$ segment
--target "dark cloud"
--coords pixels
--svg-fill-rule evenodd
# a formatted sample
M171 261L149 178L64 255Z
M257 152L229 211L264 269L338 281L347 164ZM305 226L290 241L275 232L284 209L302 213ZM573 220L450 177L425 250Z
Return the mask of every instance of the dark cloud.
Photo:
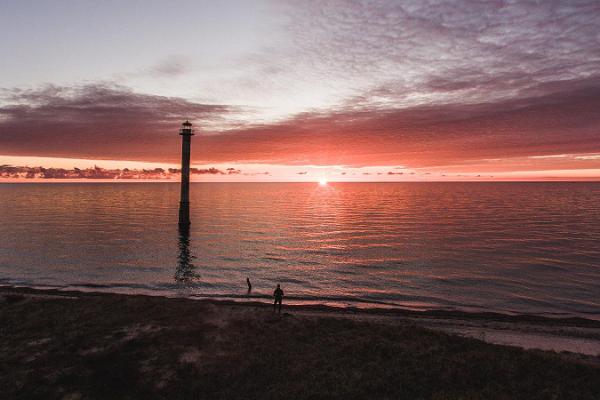
M193 175L203 175L207 174L212 175L225 175L229 172L225 172L219 169L213 167L205 169L193 168L190 169L190 173Z
M170 168L166 170L162 168L146 169L106 169L96 166L93 168L82 169L78 168L69 169L3 165L0 165L0 178L53 179L141 179L179 179L180 169ZM241 174L243 171L233 168L227 168L226 172L212 167L205 169L191 168L191 175L228 175Z
M240 128L217 134L207 134L200 130L193 140L192 149L195 162L218 162L341 165L406 165L410 167L437 166L477 159L536 156L566 153L600 153L600 82L589 80L555 83L552 94L493 102L421 106L398 109L362 108L326 113L303 113L280 123ZM0 109L0 144L3 154L137 160L175 162L179 161L180 141L177 130L184 114L195 120L213 120L221 118L227 111L225 106L200 105L176 99L134 94L128 91L101 87L88 87L69 96L61 89L50 87L44 91L12 93L14 101L25 103L6 106Z
M3 92L4 103L9 103L0 108L0 153L8 155L25 155L136 160L166 160L173 161L180 150L177 130L182 120L188 118L193 121L206 123L218 121L230 111L226 106L194 103L178 98L139 94L121 86L109 85L89 85L84 87L70 88L50 86L37 90L12 90Z
M548 95L494 102L461 105L457 104L426 106L387 110L373 109L352 110L326 114L301 114L290 120L277 124L254 127L202 138L203 144L200 149L200 158L208 158L208 153L202 153L202 149L211 149L214 163L234 159L238 161L301 164L305 163L354 166L402 164L411 167L436 166L476 159L534 156L567 153L600 153L600 85L588 81L588 87L572 81L572 86L580 89L568 90L568 83L564 83L564 90Z
M227 168L227 174L230 175L236 175L241 174L241 170L233 168Z
M266 176L270 175L270 172L268 171L264 171L266 172L257 172L247 173L243 173L243 175L248 176L258 176L262 175Z
M106 169L98 167L82 169L76 168L71 169L35 167L17 166L2 165L0 168L0 178L50 179L127 179L171 179L172 173L161 168L151 169Z

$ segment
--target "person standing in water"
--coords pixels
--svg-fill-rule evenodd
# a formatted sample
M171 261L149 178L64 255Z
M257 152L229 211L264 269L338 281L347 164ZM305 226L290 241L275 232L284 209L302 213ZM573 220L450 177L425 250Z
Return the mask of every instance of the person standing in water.
M248 288L248 293L250 293L252 289L252 286L250 281L248 277L247 276L247 280L246 280Z
M277 284L277 287L274 292L274 313L275 311L278 303L279 307L278 309L279 315L281 312L282 302L284 294L283 290L280 288L280 284Z

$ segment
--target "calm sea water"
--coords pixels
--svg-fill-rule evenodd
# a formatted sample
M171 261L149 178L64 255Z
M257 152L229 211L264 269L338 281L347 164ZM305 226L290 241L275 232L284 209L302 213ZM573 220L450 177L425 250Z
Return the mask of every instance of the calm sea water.
M290 303L318 303L342 306L377 307L399 306L420 309L454 309L600 318L600 183L335 183L325 187L314 184L193 184L191 189L192 225L189 234L177 231L178 183L89 183L85 184L0 184L0 283L59 288L195 296L266 299L277 283L281 283ZM253 292L247 295L246 276L253 282Z

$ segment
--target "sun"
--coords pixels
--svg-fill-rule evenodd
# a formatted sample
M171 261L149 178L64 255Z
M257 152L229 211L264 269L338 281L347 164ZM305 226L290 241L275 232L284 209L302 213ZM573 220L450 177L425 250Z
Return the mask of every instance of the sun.
M328 182L327 179L323 178L319 179L319 182L318 182L320 186L327 186Z

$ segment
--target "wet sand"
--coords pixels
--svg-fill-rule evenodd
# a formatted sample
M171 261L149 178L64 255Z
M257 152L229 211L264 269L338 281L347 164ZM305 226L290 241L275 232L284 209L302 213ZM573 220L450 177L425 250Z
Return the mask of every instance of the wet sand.
M600 392L600 322L581 319L552 319L529 316L440 312L413 312L401 310L359 310L309 306L285 307L282 315L275 315L268 304L44 290L0 287L1 360L0 388L11 398L279 398L285 393L287 398L592 398ZM554 351L527 350L497 344Z

